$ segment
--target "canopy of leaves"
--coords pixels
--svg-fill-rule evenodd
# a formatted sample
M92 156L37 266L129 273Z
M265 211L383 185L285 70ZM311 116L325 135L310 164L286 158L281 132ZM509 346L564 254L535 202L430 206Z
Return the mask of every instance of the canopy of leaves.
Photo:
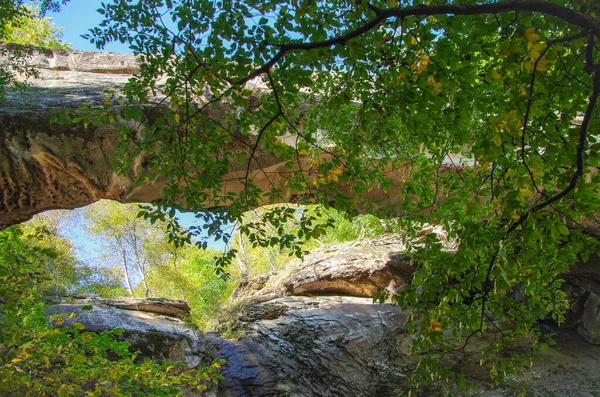
M107 18L89 37L100 47L112 40L127 42L142 61L141 73L131 81L122 98L134 106L124 108L121 116L143 126L144 134L125 126L123 155L116 159L124 171L130 169L128 150L151 153L150 168L168 180L164 205L199 209L207 230L227 239L220 226L242 220L244 212L263 203L288 200L284 188L300 193L300 200L323 202L344 210L403 215L407 230L424 221L441 223L459 243L457 252L445 252L433 238L413 248L419 266L412 286L397 298L398 303L415 311L413 330L415 348L432 353L459 350L470 337L488 329L503 335L482 357L484 362L505 342L531 333L536 321L549 315L559 319L565 305L557 275L594 248L596 213L600 207L597 169L600 164L599 122L597 100L600 93L600 24L597 1L585 0L508 0L504 1L444 0L357 1L339 0L156 0L128 2L114 0L99 11ZM284 245L302 254L297 242L320 234L325 226L313 216L303 216L291 237L283 226L295 216L295 208L278 207L264 213L261 223L243 229L256 246ZM258 153L278 157L288 170L286 183L274 183L266 191L253 184L249 171L256 165L268 180L268 170L261 168ZM158 109L152 123L137 105L148 103L148 94L159 90L169 95L170 107ZM395 198L381 202L369 198L373 189L382 189ZM491 362L492 372L502 377L507 365ZM225 187L234 180L243 187L238 193ZM432 369L440 362L434 357L420 369ZM215 118L214 106L230 110ZM407 170L402 178L390 178L399 170ZM154 212L148 216L164 219L165 214ZM288 136L295 138L292 146L283 142ZM227 212L209 209L227 206Z

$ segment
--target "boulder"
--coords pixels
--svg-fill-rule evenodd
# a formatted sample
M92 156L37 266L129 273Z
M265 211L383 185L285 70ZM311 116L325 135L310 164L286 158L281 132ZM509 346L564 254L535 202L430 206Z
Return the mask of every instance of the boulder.
M395 306L374 304L370 298L323 296L288 296L239 307L239 318L235 319L237 339L228 339L216 334L202 334L179 319L157 314L117 308L96 300L92 303L92 310L83 310L88 301L64 302L49 307L49 314L78 313L75 318L65 320L81 322L88 330L101 331L107 329L124 328L123 336L145 357L183 361L190 367L202 366L216 358L224 358L228 362L221 367L224 379L209 395L221 397L246 397L281 396L296 397L319 396L370 397L397 396L407 391L407 377L415 368L417 358L409 354L411 341L406 331L408 315ZM584 343L574 331L550 329L558 343L539 355L532 367L523 371L511 381L512 385L491 385L485 371L478 367L478 344L486 342L474 339L456 361L458 368L467 368L479 396L512 396L519 388L533 396L580 397L596 395L600 387L600 373L596 364L600 361L600 347ZM419 396L442 396L443 389L430 388L421 390Z
M600 344L600 295L594 293L590 293L585 302L577 329L578 333L588 342L594 344Z
M196 367L204 355L203 345L200 343L197 332L181 319L168 315L144 311L147 307L151 309L154 305L151 299L147 304L142 304L143 299L136 300L141 303L137 309L130 306L126 310L124 306L116 304L113 299L81 299L79 300L64 300L57 304L50 305L47 311L49 316L60 314L68 314L75 313L75 317L71 318L67 316L64 320L66 326L76 322L83 324L86 330L97 332L119 328L124 330L122 337L132 343L133 351L141 351L143 357L147 357L157 360L167 359L184 362L190 367ZM168 302L163 300L161 306L162 308L170 306ZM178 309L182 302L175 301L174 307Z
M302 259L296 259L287 264L281 273L258 277L242 283L233 294L233 298L251 298L256 301L267 300L282 296L319 295L339 295L374 298L380 291L396 292L409 282L415 269L408 255L405 254L405 247L400 236L391 234L374 240L349 242L313 250Z
M567 296L569 303L569 308L566 314L566 320L563 325L565 328L576 329L580 336L589 343L596 344L600 344L600 257L593 255L588 261L580 263L574 266L569 273L562 275L562 277L565 281L563 289Z
M396 364L398 340L405 336L407 315L398 308L390 305L377 305L367 298L335 297L294 297L290 296L252 305L241 318L243 335L238 342L214 337L209 340L214 344L213 354L228 360L222 369L225 379L219 386L221 396L378 396L397 395L405 390L407 373Z

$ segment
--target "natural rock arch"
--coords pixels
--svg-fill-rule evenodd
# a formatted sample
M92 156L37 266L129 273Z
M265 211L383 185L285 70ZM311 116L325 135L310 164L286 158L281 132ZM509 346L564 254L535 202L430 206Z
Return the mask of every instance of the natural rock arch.
M60 50L55 51L34 51L27 62L39 73L38 77L30 81L31 85L26 91L8 91L6 104L0 107L0 191L0 229L24 221L45 210L62 208L71 209L87 205L102 199L110 199L122 202L154 202L161 198L166 181L159 176L140 185L135 182L149 170L144 168L144 153L135 158L128 175L118 175L111 162L118 146L118 129L117 125L99 126L79 124L65 125L52 122L53 112L63 109L75 109L83 105L101 106L108 90L120 90L139 67L135 56L124 54ZM280 158L258 151L254 155L248 176L254 184L266 191L275 186L283 189L279 202L292 201L302 192L292 192L286 186L288 172ZM224 187L227 192L243 190L241 180L245 178L246 163L223 177L227 182ZM401 195L373 188L369 194L371 199L380 198L382 206L389 205ZM399 183L407 174L401 170L390 176ZM295 166L308 171L309 166L301 162ZM215 113L223 112L217 106L210 110ZM0 63L9 61L0 57ZM262 204L270 204L266 199Z

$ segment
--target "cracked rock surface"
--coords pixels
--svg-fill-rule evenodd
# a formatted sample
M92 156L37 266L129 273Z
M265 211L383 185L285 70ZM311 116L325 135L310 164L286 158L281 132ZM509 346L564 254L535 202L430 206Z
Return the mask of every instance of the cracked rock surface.
M123 328L125 337L145 356L155 359L183 360L189 367L202 366L218 357L228 360L221 370L225 379L207 395L223 397L287 396L292 397L318 396L333 397L396 397L407 390L407 378L415 368L417 358L410 355L411 338L407 332L408 315L396 306L375 304L370 297L342 295L334 289L312 290L310 294L295 295L288 287L280 290L269 287L271 279L251 280L240 288L232 305L234 309L227 313L235 339L211 333L202 334L175 316L186 308L185 303L151 299L120 300L82 299L62 302L50 307L50 313L79 313L74 319L91 330ZM600 397L600 346L587 343L580 337L584 317L577 317L570 329L558 329L543 325L543 331L554 334L558 343L539 355L531 368L524 369L513 381L513 385L492 385L485 370L479 366L479 352L486 339L472 338L463 356L455 361L476 387L478 395L490 397L514 396L517 389L525 390L527 396L554 397ZM305 266L297 264L279 280L294 280L294 272L299 273L296 279L315 284L324 277L362 285L367 274L389 269L389 257L396 258L402 250L401 239L393 236L384 236L378 240L339 245L314 251L307 259L307 267L317 271L308 277ZM581 293L587 297L579 306L573 302L573 308L587 314L591 294ZM441 396L444 392L438 388L422 390L420 396ZM391 260L395 264L406 271L410 262ZM389 278L372 277L382 283L380 287L388 287ZM407 274L390 272L403 281ZM580 281L577 288L592 288ZM92 311L81 309L86 305L93 305Z

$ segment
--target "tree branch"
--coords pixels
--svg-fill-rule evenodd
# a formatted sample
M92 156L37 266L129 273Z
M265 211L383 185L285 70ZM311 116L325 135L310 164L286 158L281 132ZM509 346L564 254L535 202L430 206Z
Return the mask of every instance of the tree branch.
M382 10L377 10L374 18L357 28L339 36L322 41L289 43L280 45L279 50L269 61L245 77L236 81L240 85L268 71L289 52L300 50L304 51L341 45L372 30L389 18L403 18L411 16L457 15L478 15L497 14L522 11L539 13L553 16L587 31L591 34L600 37L600 21L586 16L567 7L540 0L514 0L489 4L460 6L456 5L421 6L401 8L393 8Z

